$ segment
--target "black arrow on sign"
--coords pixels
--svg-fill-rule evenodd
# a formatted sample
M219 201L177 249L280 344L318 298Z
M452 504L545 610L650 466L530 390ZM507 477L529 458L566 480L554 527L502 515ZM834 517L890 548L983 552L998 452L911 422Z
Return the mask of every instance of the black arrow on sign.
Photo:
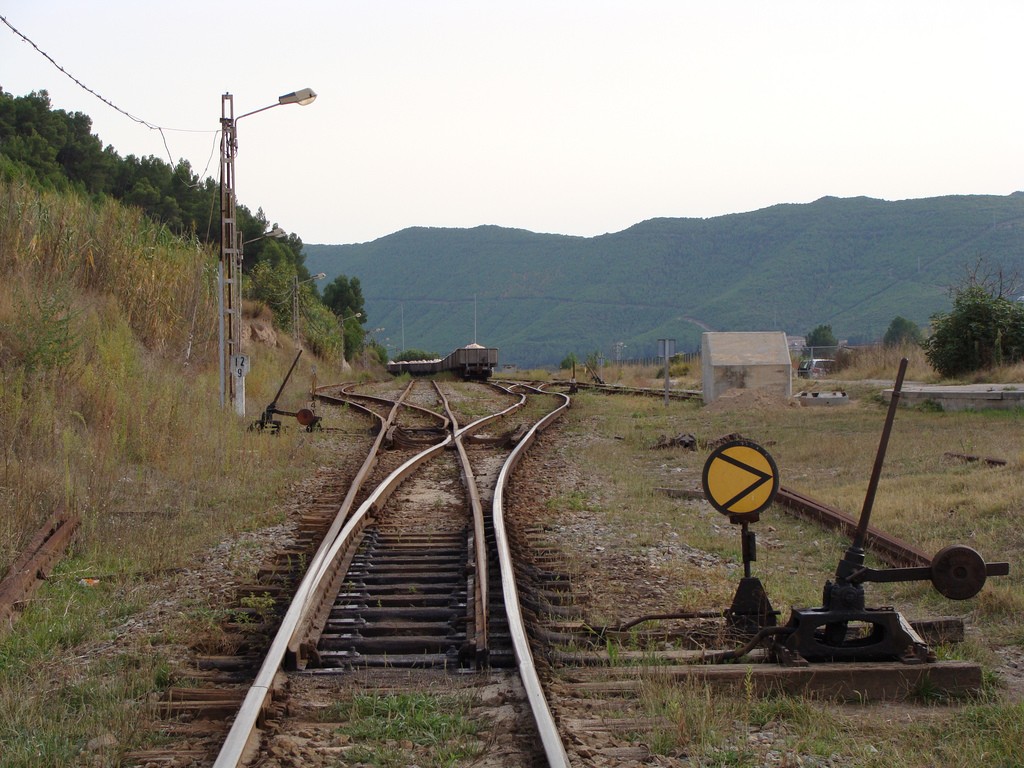
M764 484L772 480L772 475L764 472L729 456L724 453L720 453L718 458L746 471L758 478L754 482L731 499L721 505L729 509L739 501L749 495Z

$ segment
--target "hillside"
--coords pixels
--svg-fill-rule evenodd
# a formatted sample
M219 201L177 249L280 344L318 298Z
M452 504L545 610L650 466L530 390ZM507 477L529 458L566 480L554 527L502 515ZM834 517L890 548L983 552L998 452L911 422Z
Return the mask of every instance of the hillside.
M837 337L860 343L879 339L897 314L924 326L933 313L949 309L948 290L980 259L1005 273L1024 274L1024 192L1005 196L958 196L889 202L867 198L823 198L811 204L775 206L754 212L704 219L653 218L620 232L589 238L535 233L487 225L470 229L410 228L365 244L303 246L309 271L356 276L361 281L370 327L394 350L413 347L443 353L472 340L502 348L501 361L527 366L555 364L567 354L600 351L612 359L616 342L624 343L623 357L654 356L657 338L675 338L680 350L697 349L702 330L781 330L801 336L819 324L830 324Z

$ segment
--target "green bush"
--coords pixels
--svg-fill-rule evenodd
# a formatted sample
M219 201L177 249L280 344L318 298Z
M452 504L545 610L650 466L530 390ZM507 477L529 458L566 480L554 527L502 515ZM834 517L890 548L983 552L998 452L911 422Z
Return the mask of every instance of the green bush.
M999 365L1018 363L1024 354L1024 304L992 293L981 285L970 285L956 291L952 310L948 313L940 313L932 316L933 335L925 342L925 352L930 364L944 377L954 377Z

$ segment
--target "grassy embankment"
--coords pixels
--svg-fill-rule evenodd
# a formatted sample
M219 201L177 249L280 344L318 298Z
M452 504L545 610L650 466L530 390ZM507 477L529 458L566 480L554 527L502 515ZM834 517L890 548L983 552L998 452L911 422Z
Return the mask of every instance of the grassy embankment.
M171 682L161 651L144 645L103 660L87 660L81 650L105 642L137 612L157 600L156 582L191 563L223 538L273 522L275 502L311 458L311 446L293 433L274 440L245 432L245 423L219 407L217 360L216 255L198 244L174 238L135 211L111 202L96 204L74 196L40 193L21 183L0 184L0 451L0 575L4 572L38 528L56 510L78 515L82 523L73 548L12 629L0 628L0 766L115 765L117 755L151 736L142 732L146 696ZM257 413L273 396L291 360L292 350L249 349L254 359L247 385L250 413ZM223 607L195 605L195 617L181 616L183 639ZM288 391L299 392L309 377L299 369Z

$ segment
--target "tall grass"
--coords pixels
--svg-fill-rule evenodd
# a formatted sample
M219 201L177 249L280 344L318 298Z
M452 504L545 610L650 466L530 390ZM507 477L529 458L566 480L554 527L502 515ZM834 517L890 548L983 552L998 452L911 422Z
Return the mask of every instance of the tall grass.
M36 191L21 183L0 185L0 359L4 362L0 379L0 573L43 519L59 507L83 515L81 546L102 549L111 542L91 536L138 518L149 519L141 529L163 529L154 520L175 520L188 505L214 503L244 489L244 482L269 454L264 441L251 444L237 420L219 408L215 253L174 237L136 211L111 201L97 203L75 196ZM254 348L258 373L250 378L250 394L257 395L279 384L288 353ZM174 549L163 546L151 554L157 563L175 558ZM257 460L239 461L242 454Z
M142 646L86 660L81 647L98 645L134 613L154 599L161 575L184 568L230 534L278 521L275 502L302 469L313 448L295 435L271 439L247 432L245 423L219 405L215 253L190 241L176 239L132 209L113 203L38 191L17 182L0 184L0 533L0 576L47 517L59 509L79 515L82 524L73 547L13 628L0 634L0 765L12 766L116 765L120 753L150 736L139 731L146 693L167 684L167 662L159 651ZM254 347L249 397L270 399L292 359L290 351ZM89 758L82 749L100 739Z
M170 354L183 354L189 333L210 328L202 336L209 338L212 334L216 295L210 275L216 264L196 241L184 242L134 208L125 207L112 200L97 203L80 196L37 191L26 183L5 183L0 191L0 250L4 255L0 271L5 280L21 274L36 288L69 282L83 294L113 296L130 327L148 348L162 352L175 345ZM196 322L201 316L210 321L201 325Z
M908 362L906 380L930 383L939 381L941 377L932 369L921 347L913 344L906 344L897 346L887 346L879 345L852 349L837 356L842 364L840 369L834 374L835 378L843 380L877 380L890 381L894 379L899 368L901 358L906 358Z
M206 330L197 341L195 329L215 329L213 283L203 277L211 262L211 254L176 239L132 209L110 202L95 204L82 197L35 191L26 184L8 183L0 187L0 330L0 444L3 450L2 483L7 492L0 498L6 529L0 545L0 570L4 568L31 530L55 508L86 512L107 505L119 475L129 475L131 465L152 461L194 427L195 413L210 410L203 394L211 390L198 364L210 360L212 332Z

